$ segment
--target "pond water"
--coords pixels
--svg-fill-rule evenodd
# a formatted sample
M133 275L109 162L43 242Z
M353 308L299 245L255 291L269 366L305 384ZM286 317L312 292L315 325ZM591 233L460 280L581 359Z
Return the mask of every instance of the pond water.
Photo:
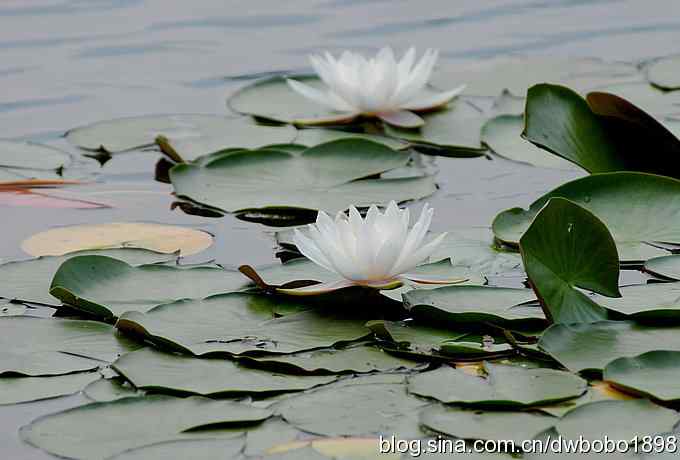
M41 141L66 149L80 159L80 153L61 138L68 129L101 120L137 115L175 113L226 114L225 96L248 81L271 72L306 69L306 54L319 50L373 50L387 43L400 50L409 46L441 48L442 60L464 64L472 60L510 54L562 56L590 56L635 62L677 52L680 41L680 3L676 0L416 0L275 0L241 1L205 0L188 2L177 0L4 0L0 5L0 86L0 138ZM195 261L211 259L230 267L245 263L264 265L275 262L273 235L262 226L227 217L217 219L187 215L178 208L172 210L172 186L154 181L154 167L161 154L154 151L137 151L117 155L101 168L86 157L78 160L86 168L97 167L96 183L78 187L73 196L112 205L101 209L78 209L20 206L12 194L0 194L0 206L3 217L0 260L27 258L20 248L21 240L39 231L68 224L141 221L186 225L204 229L217 236L215 245ZM439 191L429 200L436 209L433 231L443 231L454 227L487 226L498 211L521 204L526 204L557 185L582 173L536 168L498 159L426 159L437 163ZM0 408L0 457L10 459L44 458L48 455L20 443L16 429L38 416L81 403L82 397L78 396Z

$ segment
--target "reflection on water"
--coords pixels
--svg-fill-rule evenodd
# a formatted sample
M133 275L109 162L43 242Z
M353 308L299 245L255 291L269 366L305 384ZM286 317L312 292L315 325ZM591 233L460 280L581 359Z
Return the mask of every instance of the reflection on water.
M441 48L443 58L462 60L516 53L598 57L634 61L677 52L680 35L680 3L676 0L390 0L263 0L248 2L237 0L204 0L197 2L174 0L4 0L0 5L0 86L0 115L1 137L46 141L81 156L60 137L67 129L104 119L162 113L226 113L225 95L248 80L277 72L307 68L306 53L323 49L371 50L389 44L400 50L410 46ZM0 259L23 258L18 244L29 235L58 225L123 221L146 221L197 226L217 235L216 245L207 253L190 261L213 259L230 267L245 262L258 265L274 262L273 238L257 224L240 221L230 216L220 219L187 215L178 208L172 210L171 186L153 181L154 169L159 156L156 152L134 152L115 156L101 169L94 183L59 192L77 199L105 203L111 207L88 209L26 207L0 201L5 216L0 251ZM433 231L473 225L486 226L497 212L508 207L531 202L535 197L579 173L543 170L501 160L438 158L440 191L430 200L436 209ZM16 427L43 413L74 404L72 399L0 409L0 458L46 458L46 454L19 444Z

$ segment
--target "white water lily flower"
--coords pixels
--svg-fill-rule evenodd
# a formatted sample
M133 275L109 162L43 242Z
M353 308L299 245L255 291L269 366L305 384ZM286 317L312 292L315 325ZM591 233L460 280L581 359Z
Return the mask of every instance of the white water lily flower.
M434 93L425 89L438 57L438 50L428 49L418 63L415 62L415 49L411 48L405 53L401 60L397 61L391 47L381 48L376 57L368 59L359 54L346 51L336 60L328 51L322 56L310 56L311 63L318 76L327 87L324 91L294 80L287 79L289 86L295 91L305 97L340 113L337 117L322 120L323 123L336 122L348 122L360 115L380 118L387 123L401 127L414 128L424 125L424 120L414 112L427 111L442 107L463 91L465 84L447 92Z
M432 219L433 210L425 204L419 219L409 231L409 209L401 210L393 200L382 214L374 204L363 219L354 206L349 207L349 217L340 211L334 221L323 210L318 213L316 224L309 224L306 234L296 228L293 240L301 253L318 265L339 275L340 280L294 289L278 289L284 293L302 295L313 295L352 286L362 286L380 289L391 289L401 286L405 280L428 284L448 284L465 281L461 279L426 278L409 272L427 260L447 234L442 234L425 244L424 240Z

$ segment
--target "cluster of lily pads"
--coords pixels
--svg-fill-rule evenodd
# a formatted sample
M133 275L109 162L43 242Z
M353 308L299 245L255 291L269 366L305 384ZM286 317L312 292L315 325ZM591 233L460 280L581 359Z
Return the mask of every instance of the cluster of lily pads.
M288 260L272 267L231 269L212 264L181 265L181 257L209 246L209 235L177 236L169 229L106 226L86 232L101 239L82 244L77 228L56 229L26 240L23 249L39 258L0 264L0 296L6 300L0 320L0 404L10 404L82 392L92 402L39 418L20 430L24 442L65 458L399 459L403 456L378 454L378 437L514 440L554 437L620 440L671 433L680 421L680 255L671 254L680 247L680 141L675 135L680 117L680 78L676 60L654 62L644 67L593 60L537 60L514 58L484 64L478 68L442 68L430 78L431 87L445 89L467 82L464 94L421 115L423 126L406 127L389 124L403 117L355 115L339 126L337 113L297 93L289 79L323 89L316 76L283 76L256 82L232 94L228 107L244 116L175 115L107 121L69 131L66 139L83 149L111 155L137 148L158 148L164 155L164 177L188 207L218 214L236 213L282 226L315 220L318 211L332 212L425 198L437 191L436 177L419 164L420 154L449 157L498 156L543 167L582 169L584 176L559 186L531 203L499 213L488 229L454 229L415 271L414 277L464 281L454 285L351 286L314 296L293 297L287 291L332 281L336 275L300 255L294 228L281 228L276 237ZM69 166L39 145L11 143L17 153L2 153L0 170L14 186L56 185ZM621 270L639 270L651 276L647 283L620 287ZM526 283L503 288L500 281L509 275ZM510 453L483 454L482 458L510 459ZM55 308L54 317L41 316L41 305ZM544 454L513 452L525 458L543 458ZM630 451L614 458L640 458ZM676 458L671 451L651 458Z

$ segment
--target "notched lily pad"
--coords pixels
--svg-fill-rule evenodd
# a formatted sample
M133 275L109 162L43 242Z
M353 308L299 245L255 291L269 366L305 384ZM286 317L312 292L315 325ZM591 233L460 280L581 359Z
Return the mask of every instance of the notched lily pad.
M482 408L518 408L557 403L578 397L586 391L587 382L579 377L567 372L551 369L529 369L519 366L484 363L485 377L471 375L465 371L446 366L427 372L414 375L409 380L409 391L414 394L437 399L443 403Z
M638 356L620 358L612 361L605 366L603 373L603 378L617 386L632 392L645 395L666 402L676 402L680 400L680 390L677 384L680 374L680 351L665 351L659 350L645 353Z
M644 270L655 276L665 279L680 280L680 255L669 255L667 256L656 257L646 261L644 265Z
M373 203L384 204L393 199L399 202L428 196L435 192L434 180L431 176L388 179L366 179L380 173L406 165L409 159L409 153L395 151L378 143L359 139L346 139L318 145L297 154L270 149L228 154L215 157L203 164L181 164L171 169L170 178L178 196L206 206L227 212L261 209L275 209L285 212L287 208L297 208L335 212L346 209L349 205L368 206Z
M31 377L0 377L0 405L20 403L56 397L76 393L80 391L89 383L102 378L98 372L91 372L89 373L78 373L53 376Z
M157 252L169 254L179 252L183 257L200 252L212 245L213 239L209 233L202 231L184 227L163 225L147 223L110 223L106 224L68 226L53 229L33 235L22 242L22 248L25 252L34 256L58 256L73 252L84 250L124 248L132 248L145 249Z

